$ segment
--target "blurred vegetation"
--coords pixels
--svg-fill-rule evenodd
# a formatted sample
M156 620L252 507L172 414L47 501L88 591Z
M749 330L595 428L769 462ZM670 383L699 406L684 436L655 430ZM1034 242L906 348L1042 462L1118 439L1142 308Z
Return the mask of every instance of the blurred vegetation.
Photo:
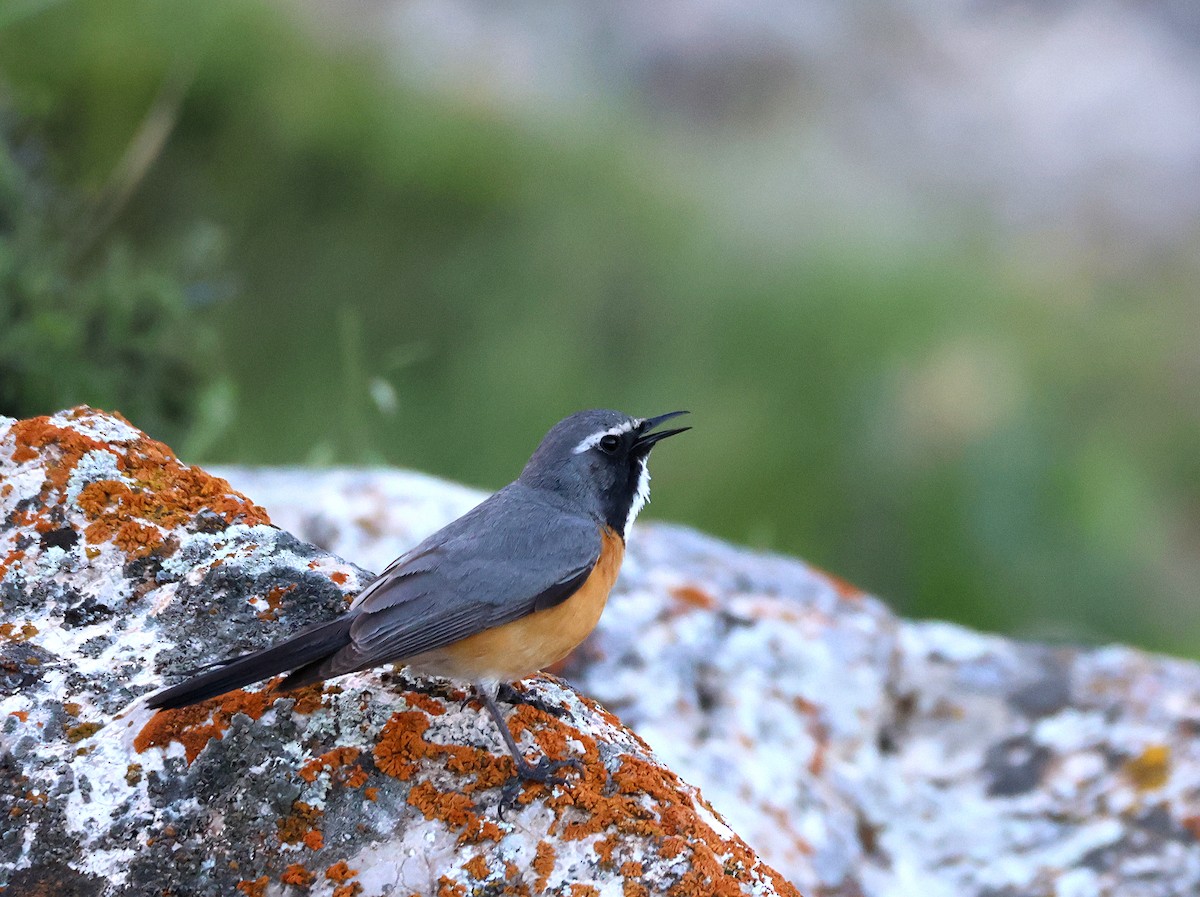
M103 239L104 203L59 184L40 136L11 117L0 121L0 336L0 415L27 416L77 403L82 395L101 407L118 408L152 432L180 433L201 430L206 395L222 382L213 354L215 334L191 321L183 285L176 270L141 262L125 239Z
M1023 634L1127 641L1200 654L1200 611L1195 601L1200 470L1195 328L1187 271L1168 261L1152 272L1096 273L1068 264L1018 265L979 233L905 252L842 232L823 242L777 235L769 249L730 232L704 196L684 190L641 141L636 123L599 110L586 126L503 114L494 107L406 90L368 50L311 38L272 6L228 0L186 5L127 0L25 4L0 21L0 77L8 116L4 193L0 410L31 413L83 401L120 410L196 462L395 463L494 488L512 477L545 427L577 407L610 406L645 415L688 406L696 430L664 450L656 465L654 515L685 521L735 540L799 554L886 597L905 611ZM83 268L71 262L70 234L46 223L46 189L91 206L102 224ZM43 169L18 164L22 133L36 133L47 156Z

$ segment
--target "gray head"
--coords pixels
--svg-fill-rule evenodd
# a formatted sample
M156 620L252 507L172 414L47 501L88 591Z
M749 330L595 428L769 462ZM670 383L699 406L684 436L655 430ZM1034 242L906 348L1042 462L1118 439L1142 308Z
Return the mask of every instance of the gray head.
M650 432L661 423L688 412L677 411L651 418L635 418L612 410L587 410L575 413L556 424L545 436L520 475L519 481L528 486L553 492L603 521L623 536L649 497L649 475L647 463L651 449L658 441L685 431L690 427Z

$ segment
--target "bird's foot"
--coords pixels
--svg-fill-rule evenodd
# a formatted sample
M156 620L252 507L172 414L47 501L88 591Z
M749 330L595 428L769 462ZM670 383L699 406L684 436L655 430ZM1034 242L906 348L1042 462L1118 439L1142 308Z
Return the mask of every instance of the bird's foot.
M510 682L501 681L496 689L496 699L501 702L512 706L516 706L525 703L524 694L520 691Z
M549 787L566 784L567 779L556 774L561 770L569 767L582 774L584 765L576 758L569 758L565 760L555 760L544 757L534 765L522 758L516 759L516 775L507 781L501 791L500 806L502 810L516 805L525 784L532 782L545 785Z
M497 690L496 699L512 706L528 705L557 718L565 716L568 712L567 708L549 703L534 695L519 690L509 682L501 682Z
M544 756L537 764L531 764L522 758L517 764L517 773L519 778L525 781L534 782L550 785L565 784L566 779L555 774L559 771L566 768L571 768L582 775L583 767L581 761L574 757L563 760L555 760Z

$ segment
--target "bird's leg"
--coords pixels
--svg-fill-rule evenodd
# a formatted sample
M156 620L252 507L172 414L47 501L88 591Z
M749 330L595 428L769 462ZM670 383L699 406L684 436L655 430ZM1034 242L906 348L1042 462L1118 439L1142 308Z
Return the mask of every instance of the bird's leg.
M514 739L492 693L492 689L478 682L475 687L477 693L499 731L516 765L518 775L523 779L550 785L563 784L566 780L553 774L565 767L582 768L578 759L556 760L544 757L536 764L530 764L524 757Z

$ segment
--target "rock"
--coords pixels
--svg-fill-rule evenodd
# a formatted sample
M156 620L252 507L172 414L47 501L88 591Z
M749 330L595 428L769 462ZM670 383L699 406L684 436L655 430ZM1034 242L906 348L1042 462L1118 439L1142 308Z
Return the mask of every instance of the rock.
M639 523L631 538L624 569L597 631L560 671L583 693L602 702L642 736L667 765L698 785L720 813L761 855L809 897L1180 897L1200 890L1200 667L1118 646L1088 649L1020 643L943 623L901 621L878 601L801 562L741 550L679 527ZM479 499L480 494L412 474L387 472L227 470L224 475L268 506L278 522L374 569Z
M527 749L582 762L564 786L521 783L486 713L450 684L385 670L353 675L280 698L264 690L236 692L194 708L153 715L136 700L185 670L273 642L289 631L339 612L369 574L271 524L265 512L221 479L189 466L120 418L81 408L29 421L0 421L0 894L25 895L377 895L457 897L510 894L628 897L655 895L798 895L794 888L761 861L702 798L610 713L550 675L525 680L508 724ZM408 537L454 510L462 493L427 486L411 518L391 526Z

